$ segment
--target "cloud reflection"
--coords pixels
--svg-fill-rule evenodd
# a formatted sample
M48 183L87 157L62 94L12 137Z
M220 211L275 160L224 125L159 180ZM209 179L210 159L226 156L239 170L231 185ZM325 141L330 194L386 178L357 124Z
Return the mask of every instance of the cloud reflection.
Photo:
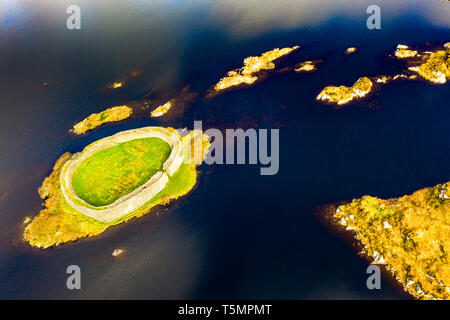
M450 27L450 2L441 0L432 0L428 1L418 0L361 0L357 1L351 0L244 0L152 0L98 0L94 2L87 0L80 0L76 3L81 7L83 15L97 21L112 27L116 23L127 27L131 24L142 25L144 18L149 24L153 20L159 20L163 14L165 20L174 18L178 14L186 14L193 10L199 13L203 12L210 24L225 30L233 37L246 37L260 35L274 30L291 29L306 26L312 26L320 24L333 17L342 17L361 20L361 28L365 27L366 12L367 6L375 4L381 7L382 19L396 19L408 14L413 14L423 17L432 24L445 27ZM0 4L0 27L23 20L32 13L37 11L44 14L40 17L51 20L62 20L66 18L65 9L68 5L73 4L73 0L42 0L38 2L23 0L2 0Z
M279 1L267 0L222 0L214 3L212 7L213 20L225 28L232 36L239 37L252 36L279 29L292 29L297 27L318 25L335 16L344 17L350 19L358 19L364 22L367 17L366 9L369 5L376 4L380 6L383 19L394 19L399 18L408 13L413 13L423 17L433 24L439 26L450 27L450 3L438 0L426 1L411 0L393 1L359 1L337 0L320 0L316 1L304 0L283 0ZM361 28L365 27L365 23L361 23Z

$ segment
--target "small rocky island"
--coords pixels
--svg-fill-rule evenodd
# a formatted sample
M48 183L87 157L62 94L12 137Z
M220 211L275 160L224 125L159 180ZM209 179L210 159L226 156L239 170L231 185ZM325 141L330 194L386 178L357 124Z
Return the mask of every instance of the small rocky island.
M406 60L409 65L413 65L409 67L402 73L391 76L383 76L377 77L377 82L386 83L390 80L405 79L413 80L418 79L418 76L426 80L435 84L445 84L450 77L450 43L445 43L442 47L432 51L428 51L416 49L412 49L408 46L399 44L394 54L396 58Z
M157 118L166 115L171 111L176 111L172 112L171 116L178 114L179 115L182 110L194 102L198 97L198 93L191 90L191 86L187 85L182 89L174 93L169 94L165 94L163 99L159 98L154 99L150 98L153 90L148 93L145 98L141 103L153 109L150 113L151 118Z
M324 101L331 104L342 105L346 104L354 100L367 96L374 88L373 83L378 84L377 88L392 81L399 80L416 80L420 77L430 82L437 84L445 84L450 77L450 43L443 44L443 49L439 49L435 51L426 51L414 50L406 45L398 45L394 55L398 59L407 60L408 64L412 65L400 73L391 75L380 75L372 77L360 77L352 87L342 86L327 86L317 95L316 100Z
M360 77L351 87L343 86L328 86L323 89L316 98L316 99L339 105L343 105L358 98L361 98L369 94L373 86L372 81L367 77Z
M50 176L46 178L38 191L41 198L45 199L44 208L26 227L23 236L25 241L36 247L46 248L85 237L98 235L109 227L146 214L155 206L167 203L188 193L196 183L197 175L196 167L201 164L208 151L209 145L208 138L200 131L194 130L182 138L174 128L150 127L124 131L90 144L82 152L75 154L65 153L57 161Z
M412 58L418 55L418 51L410 49L407 45L403 45L399 44L398 46L397 44L397 48L394 54L397 58L402 59L408 58Z
M234 70L228 72L226 76L219 81L214 87L214 91L219 91L243 84L251 85L258 79L258 73L263 70L270 70L275 68L275 64L272 62L277 59L290 53L299 48L299 46L295 46L293 47L288 47L280 49L278 48L263 53L259 56L252 56L244 59L244 65L242 68Z
M170 109L172 106L172 101L169 101L164 104L158 107L154 110L151 113L151 117L160 117L167 113Z
M350 47L348 48L344 51L345 56L346 55L349 55L354 53L357 52L358 48L354 47Z
M349 232L353 234L361 249L361 254L369 259L374 264L384 265L387 271L402 285L405 290L417 298L424 299L450 299L450 182L416 191L412 194L398 198L385 200L369 196L354 200L348 204L330 206L330 220L345 233Z
M88 117L82 121L74 125L73 130L72 130L75 134L79 135L87 132L88 131L92 130L101 125L108 122L117 122L129 118L132 114L132 109L125 105L121 106L116 106L105 110L99 113L92 114Z
M317 71L317 64L321 61L315 60L317 61L305 61L300 63L295 66L294 71L298 73L307 72L312 72Z
M418 66L409 67L408 70L416 72L423 78L433 83L440 84L445 84L448 78L450 80L450 42L444 44L444 49L433 52L426 52L422 54L422 60L418 62Z

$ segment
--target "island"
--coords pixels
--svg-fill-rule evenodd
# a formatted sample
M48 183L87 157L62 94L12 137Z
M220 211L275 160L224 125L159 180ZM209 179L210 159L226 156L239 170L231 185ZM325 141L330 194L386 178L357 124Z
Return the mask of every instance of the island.
M347 48L344 52L345 55L347 55L357 52L358 48L354 47L351 47Z
M312 72L317 70L317 66L315 65L320 61L304 61L295 66L294 71L298 73L305 72Z
M117 89L122 87L123 86L123 82L115 82L108 86L111 89Z
M118 257L125 253L126 251L125 249L117 248L113 250L112 255L114 257Z
M397 48L394 54L397 58L402 59L406 58L410 58L414 57L418 55L418 51L410 49L407 45L403 45L399 44L398 46L397 44Z
M158 117L162 116L168 112L172 106L172 101L169 101L164 104L158 107L154 110L151 113L151 117Z
M251 85L258 79L258 73L263 70L270 70L275 68L275 64L272 62L279 58L288 54L299 48L299 46L295 46L293 47L287 47L281 49L277 48L263 53L259 56L252 56L244 59L244 65L242 68L234 70L228 72L226 76L219 81L214 87L214 91L219 91L243 84Z
M72 130L75 134L79 135L91 130L105 123L110 122L117 122L129 118L132 114L132 109L125 105L121 106L116 106L105 110L99 113L92 114L88 117L80 122L74 125Z
M121 75L120 78L109 84L104 87L108 90L114 90L119 89L125 86L127 84L126 83L139 76L143 73L143 69L136 69L131 71L124 75Z
M422 59L417 66L412 66L407 69L411 71L416 72L423 78L433 83L438 84L445 84L448 78L450 80L450 42L444 44L444 49L433 52L424 52Z
M171 110L176 110L176 112L172 112L171 116L178 115L183 112L183 109L193 103L198 97L198 93L191 90L191 86L187 85L181 90L177 92L169 94L169 98L167 98L167 93L163 99L160 98L144 100L144 104L154 109L149 113L152 118L160 117L167 114ZM152 92L150 92L146 95L146 99L147 98L152 95Z
M401 284L404 289L416 298L425 299L450 299L450 182L431 187L425 188L403 197L385 200L370 196L365 196L359 199L354 199L351 203L329 206L328 217L334 226L338 228L344 234L351 233L357 241L361 254L374 264L383 265L388 273Z
M367 95L373 89L373 84L371 80L367 77L360 77L351 87L343 86L328 86L323 89L315 99L328 102L333 104L342 105L348 103L354 99L361 98Z
M202 163L208 151L209 145L208 137L198 130L193 130L183 138L174 128L152 127L145 127L121 132L92 143L76 154L65 153L57 160L52 172L44 181L38 191L41 198L45 199L44 208L25 228L23 237L30 245L40 248L47 248L89 236L97 236L109 227L146 214L155 206L165 204L186 194L194 187L197 177L196 167Z
M327 86L317 95L316 100L324 101L331 104L342 105L346 104L354 100L368 95L375 87L373 83L383 85L396 80L416 80L419 76L428 81L437 84L445 84L450 75L450 43L445 43L442 50L420 52L416 50L412 50L408 46L399 44L395 52L395 56L400 59L407 59L409 63L414 65L400 73L392 75L381 75L373 77L362 77L358 79L354 85L350 87L344 86Z

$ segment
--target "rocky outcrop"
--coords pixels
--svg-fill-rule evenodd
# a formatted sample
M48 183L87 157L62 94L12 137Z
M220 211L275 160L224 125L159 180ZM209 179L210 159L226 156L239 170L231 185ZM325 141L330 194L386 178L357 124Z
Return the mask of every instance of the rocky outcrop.
M394 54L395 54L396 57L400 59L408 58L412 58L418 55L418 51L410 49L408 46L399 44Z
M151 117L158 117L162 116L168 112L172 106L172 102L170 101L168 101L168 102L158 107L154 110L151 113Z
M450 42L443 45L445 50L439 50L435 52L432 52L424 56L423 61L420 65L408 68L411 71L416 72L423 78L431 82L438 84L445 84L450 77Z
M372 81L367 77L360 77L351 87L343 86L328 86L323 89L319 94L316 99L336 104L341 105L345 104L357 98L361 98L367 95L371 90L373 86Z
M125 105L123 106L118 106L107 109L99 113L95 113L91 115L82 121L74 125L73 132L78 135L94 129L95 128L105 123L110 122L115 122L120 121L126 119L130 117L132 113L132 109Z
M299 73L302 72L312 72L317 70L316 62L317 64L318 62L316 61L305 61L300 63L295 67L294 71Z
M404 288L408 292L417 298L426 299L450 299L450 259L448 254L450 250L450 225L449 221L450 205L449 184L446 183L423 189L402 197L385 200L367 195L359 199L354 199L351 203L338 206L334 213L332 220L344 230L352 232L360 246L362 254L375 264L382 264Z
M43 206L38 215L27 221L23 236L24 241L28 242L31 246L43 249L87 237L94 237L99 235L111 226L126 222L131 219L140 217L149 213L157 206L166 204L187 194L195 185L197 178L197 172L196 167L200 165L205 158L210 144L208 138L199 130L194 130L182 137L172 128L160 128L177 135L183 146L184 161L174 175L170 177L168 183L165 188L148 202L130 214L108 223L102 222L86 215L76 210L68 204L62 192L61 181L61 172L63 167L73 156L69 153L65 153L57 160L52 172L43 182L39 190L39 194L44 201ZM201 155L200 161L195 161L195 154Z
M344 52L344 54L348 55L354 53L358 50L356 47L351 47L347 48Z

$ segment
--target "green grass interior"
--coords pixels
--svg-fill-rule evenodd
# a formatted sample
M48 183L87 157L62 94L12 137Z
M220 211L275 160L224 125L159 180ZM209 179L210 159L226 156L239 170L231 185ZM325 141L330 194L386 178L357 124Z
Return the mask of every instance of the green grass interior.
M161 170L164 162L168 157L171 151L171 147L161 139L153 137L133 140L122 143L115 146L98 152L81 163L72 176L72 184L77 196L92 205L97 206L102 206L110 204L121 197L131 192L138 187L143 184L158 171Z

